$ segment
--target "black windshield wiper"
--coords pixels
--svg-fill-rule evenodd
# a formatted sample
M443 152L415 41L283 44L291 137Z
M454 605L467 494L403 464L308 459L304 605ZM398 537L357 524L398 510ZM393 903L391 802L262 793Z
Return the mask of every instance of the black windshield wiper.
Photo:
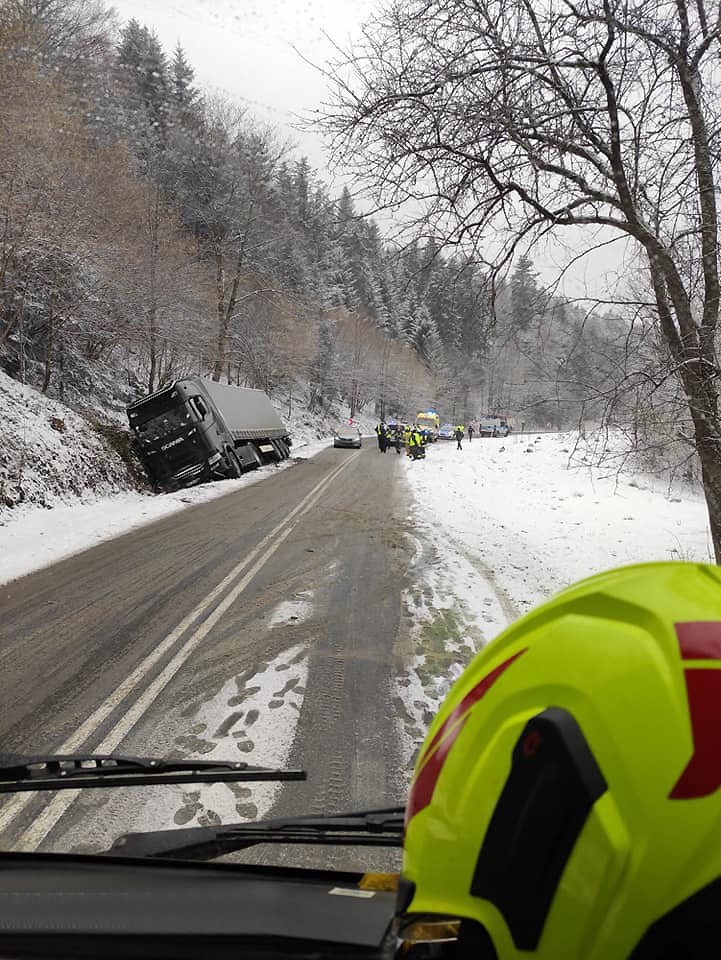
M306 780L305 770L279 770L251 765L245 762L214 760L172 760L96 754L35 756L0 754L0 793L14 793L31 791L119 787L160 784L279 781Z
M128 833L117 838L108 853L124 856L208 860L263 843L364 846L401 847L403 843L405 807L397 807L321 817L305 816L237 824L223 827L196 827L147 833Z

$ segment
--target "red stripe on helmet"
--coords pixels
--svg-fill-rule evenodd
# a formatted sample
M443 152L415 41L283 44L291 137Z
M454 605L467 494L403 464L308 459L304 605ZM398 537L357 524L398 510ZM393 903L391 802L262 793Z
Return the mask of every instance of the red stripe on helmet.
M406 824L410 821L414 815L430 804L436 784L451 748L455 742L468 717L468 712L485 694L495 682L516 659L526 652L525 649L518 652L495 668L479 681L445 720L425 750L425 761L412 785L406 810Z
M676 623L675 628L679 644L682 659L686 660L703 659L721 660L721 621L693 621Z
M477 683L462 700L446 719L436 733L425 751L426 757L445 735L447 730L466 714L469 709L484 696L487 691L510 665L519 657L526 652L527 647L515 654L492 670Z
M690 669L685 671L685 677L693 737L694 751L686 767L669 795L670 799L687 799L707 796L721 787L721 687L721 669Z
M421 810L430 804L436 784L451 748L455 742L468 717L464 717L448 734L420 771L413 784L410 792L406 810L405 819L406 825Z

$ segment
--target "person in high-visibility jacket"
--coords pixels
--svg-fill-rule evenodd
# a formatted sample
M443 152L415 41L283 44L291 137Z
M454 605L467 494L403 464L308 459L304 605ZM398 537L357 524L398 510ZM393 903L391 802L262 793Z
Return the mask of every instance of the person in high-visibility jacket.
M425 452L420 431L416 428L411 430L411 435L409 443L410 452L412 459L416 460L425 456Z
M397 453L400 454L401 450L401 435L398 427L396 426L393 430L389 429L388 432L388 447L393 446Z
M402 433L402 441L405 448L407 456L411 457L410 446L411 428L408 426L404 426Z

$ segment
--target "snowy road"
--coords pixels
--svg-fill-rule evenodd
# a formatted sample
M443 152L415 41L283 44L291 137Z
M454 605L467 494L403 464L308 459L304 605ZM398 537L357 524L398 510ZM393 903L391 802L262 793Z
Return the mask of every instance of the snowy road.
M330 449L257 482L231 481L228 495L179 510L181 503L152 503L153 508L180 511L0 588L0 734L5 752L89 751L227 759L308 770L308 782L289 785L174 787L86 794L28 801L27 794L0 802L0 844L26 849L105 850L119 832L235 822L259 817L382 806L402 802L414 752L449 685L476 651L531 606L583 576L624 563L653 560L709 558L708 522L701 492L677 479L658 479L630 469L593 466L593 453L567 434L468 443L461 452L452 444L437 444L417 464L367 444L360 453ZM343 850L316 854L294 848L290 859L341 866L387 866ZM266 861L279 859L276 851L254 851Z
M52 800L22 795L0 802L1 843L25 849L103 849L121 831L234 821L267 813L274 803L283 812L308 812L393 803L402 797L395 731L390 711L392 678L403 652L397 642L408 559L401 458L379 456L370 444L358 453L330 450L208 504L200 504L0 588L0 733L4 750L24 753L88 751L243 759L262 764L304 766L309 782L277 788L216 785L190 790L175 787L107 792L60 793Z

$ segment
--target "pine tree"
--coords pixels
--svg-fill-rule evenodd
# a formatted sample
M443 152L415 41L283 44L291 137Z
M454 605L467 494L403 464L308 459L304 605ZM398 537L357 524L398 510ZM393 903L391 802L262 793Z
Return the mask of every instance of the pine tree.
M537 322L542 311L542 296L537 284L537 276L530 258L526 255L522 255L515 266L511 279L511 316L514 329L521 332L527 331L531 326Z
M140 162L142 174L157 169L158 154L165 148L170 110L170 82L167 60L156 35L133 19L122 29L117 55L121 90L127 117L127 128L134 151Z
M199 95L194 83L195 79L195 72L187 60L185 53L179 41L174 51L170 67L171 88L173 101L182 112L191 111L197 103Z

